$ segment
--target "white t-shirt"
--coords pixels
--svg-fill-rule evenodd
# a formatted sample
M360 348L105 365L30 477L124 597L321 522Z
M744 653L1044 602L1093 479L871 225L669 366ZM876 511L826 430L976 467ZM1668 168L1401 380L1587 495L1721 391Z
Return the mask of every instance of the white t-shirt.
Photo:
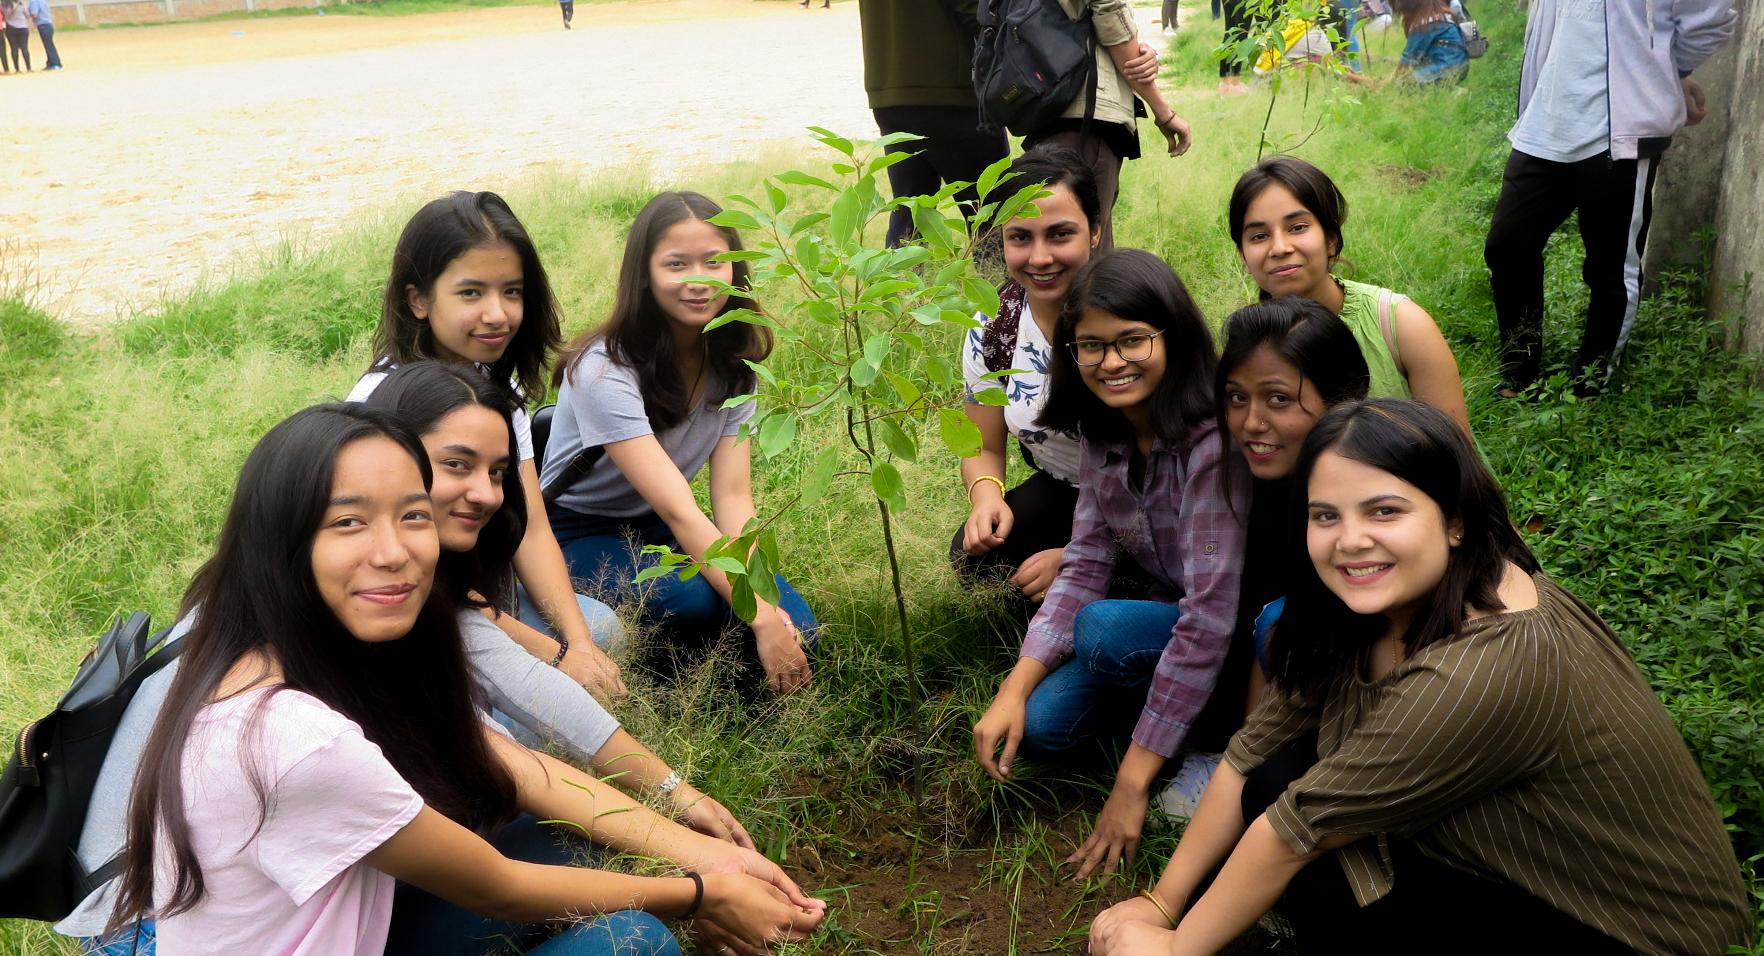
M1003 409L1006 427L1031 454L1040 468L1066 483L1076 485L1080 471L1081 451L1076 436L1043 428L1035 423L1046 402L1047 374L1054 357L1052 347L1025 306L1018 326L1016 347L1008 368L1025 370L998 380L982 380L988 372L983 347L985 325L969 330L963 346L962 357L967 399L972 401L977 391L993 388L1004 388L1008 402ZM990 321L985 315L976 315L982 323Z
M265 687L207 706L196 717L183 759L184 809L208 893L194 909L157 921L158 950L168 955L209 952L328 956L381 954L387 941L396 880L359 862L415 818L424 803L356 724L308 694L286 689L273 694ZM248 771L254 764L269 792L268 810L262 817ZM161 845L157 861L161 894L168 887L170 870Z
M520 462L529 461L535 458L529 416L524 406L525 399L517 384L511 380L510 387L517 398L517 404L511 417ZM378 386L397 365L382 365L364 374L344 399L348 402L365 402ZM488 373L488 368L478 364L478 370Z

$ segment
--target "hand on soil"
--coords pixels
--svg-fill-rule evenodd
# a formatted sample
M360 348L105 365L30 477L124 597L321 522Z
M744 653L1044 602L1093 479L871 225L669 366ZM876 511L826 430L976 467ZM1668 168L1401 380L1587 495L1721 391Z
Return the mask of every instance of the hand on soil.
M1080 864L1074 879L1084 880L1094 873L1112 874L1119 871L1123 857L1130 862L1140 840L1150 796L1134 788L1117 785L1112 791L1098 819L1095 829L1086 841L1066 862Z
M967 521L964 526L963 551L970 556L979 556L1002 544L1008 536L1014 523L1014 516L1008 505L1000 498L995 496L989 500L984 500L972 507ZM991 483L980 483L980 489L984 489Z
M597 647L590 643L583 648L573 643L558 666L568 676L582 686L603 703L609 704L626 696L628 692L620 674L619 666Z
M1011 583L1033 602L1039 603L1054 582L1063 556L1063 549L1056 548L1038 552L1026 559L1010 579Z
M778 694L789 694L803 689L810 685L812 672L803 648L801 637L795 626L781 609L773 609L771 614L762 614L753 624L757 651L767 676L768 686Z
M1094 956L1131 956L1135 954L1170 952L1175 935L1174 931L1139 922L1121 924L1112 932L1107 943L1099 944L1093 931L1090 953Z
M1001 692L974 727L975 750L978 761L987 774L997 781L1004 782L1009 779L1013 760L1023 735L1026 719L1026 704L1014 695ZM1002 743L1002 756L997 752Z
M1090 953L1094 956L1104 956L1126 954L1140 951L1123 944L1124 928L1130 924L1138 924L1154 929L1162 929L1170 927L1162 913L1149 901L1138 895L1111 907L1096 917L1090 929L1089 936Z
M716 945L746 956L768 952L769 943L806 939L825 916L825 904L817 900L818 908L798 906L775 885L743 874L712 873L704 876L705 893L699 916L694 922L706 924L699 931L719 938Z

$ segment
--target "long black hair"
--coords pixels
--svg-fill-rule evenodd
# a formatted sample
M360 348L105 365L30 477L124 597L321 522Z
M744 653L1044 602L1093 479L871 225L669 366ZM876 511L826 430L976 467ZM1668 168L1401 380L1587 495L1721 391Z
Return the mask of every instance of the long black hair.
M1327 412L1308 434L1293 476L1295 493L1289 513L1290 542L1305 542L1308 514L1306 489L1318 458L1331 452L1389 473L1419 489L1440 507L1446 525L1461 527L1461 539L1450 551L1444 577L1418 608L1401 639L1408 655L1454 637L1467 619L1469 607L1491 612L1504 608L1497 595L1507 561L1532 574L1540 567L1510 520L1502 490L1458 425L1437 409L1416 402L1384 399L1341 404ZM1365 651L1383 635L1389 624L1383 615L1361 615L1348 608L1320 579L1305 547L1290 547L1288 599L1270 649L1273 679L1283 690L1311 704L1320 703L1336 683L1359 667Z
M1168 444L1186 444L1191 430L1215 418L1211 390L1217 366L1217 352L1206 322L1181 280L1166 262L1152 253L1135 249L1118 249L1087 262L1074 279L1055 329L1046 403L1037 421L1040 426L1082 434L1087 440L1131 444L1135 436L1128 420L1093 393L1069 351L1077 325L1087 308L1109 313L1125 320L1143 323L1161 331L1166 369L1150 397L1150 419L1160 438Z
M1093 171L1075 149L1053 144L1042 144L1019 155L1009 166L1008 172L1016 175L1010 184L1016 188L1039 182L1049 189L1063 185L1072 192L1085 216L1089 229L1094 231L1100 222L1102 212L1099 192Z
M515 783L491 752L474 707L468 667L451 601L432 591L412 630L400 639L376 644L359 641L335 618L318 589L311 562L313 541L329 504L338 455L353 442L377 438L392 440L413 458L427 487L432 473L420 442L386 413L354 404L327 404L305 409L272 428L251 452L241 471L213 556L198 571L184 597L182 614L198 614L164 707L156 721L138 771L127 821L127 840L114 925L153 911L162 917L190 910L207 894L184 809L183 762L193 723L234 665L247 654L262 653L279 664L284 678L270 693L290 689L308 693L356 723L429 806L470 828L492 825L510 817L515 807ZM164 840L170 861L171 893L155 906L155 841ZM247 767L263 815L268 812L269 792L258 767ZM247 735L261 732L262 702L248 723Z
M692 411L688 406L691 384L680 380L675 342L669 322L650 290L650 260L665 233L673 226L689 220L706 221L724 211L716 202L694 191L670 191L657 194L638 213L627 236L611 313L605 324L576 338L567 348L554 380L559 384L573 374L583 355L597 339L604 341L610 359L636 373L651 429L659 433L680 424ZM705 334L706 362L713 376L703 399L714 404L754 390L756 376L746 361L761 362L772 352L773 336L769 329L743 322L732 322ZM730 293L718 315L736 308L759 309L750 292L751 284L746 261L731 262L731 285L744 292ZM730 227L714 225L732 252L743 248L738 232Z
M400 366L377 387L364 404L391 413L406 428L420 437L428 434L438 423L460 408L474 405L486 408L501 418L507 430L511 462L517 448L511 416L518 403L505 383L491 379L472 366L434 361L426 361ZM523 539L528 522L527 505L518 467L509 467L502 478L503 504L485 523L472 550L463 553L442 549L438 583L455 603L468 606L513 607L513 557Z
M532 239L505 200L494 192L457 191L425 204L407 223L397 242L383 296L381 321L375 336L376 367L437 358L431 323L418 319L410 308L408 290L414 288L424 297L433 296L436 281L452 262L471 250L505 242L515 250L522 264L522 320L502 356L489 370L495 378L517 382L525 398L539 398L545 394L545 372L561 341L559 307Z

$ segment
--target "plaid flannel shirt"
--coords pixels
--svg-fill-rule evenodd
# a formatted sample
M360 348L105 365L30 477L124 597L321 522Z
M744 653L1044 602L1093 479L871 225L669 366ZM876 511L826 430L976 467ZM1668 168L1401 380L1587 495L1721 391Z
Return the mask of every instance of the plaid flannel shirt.
M1210 696L1232 639L1240 594L1251 481L1246 468L1232 469L1229 488L1220 465L1223 455L1235 452L1211 423L1193 428L1184 444L1173 448L1158 441L1147 457L1141 490L1134 488L1129 476L1130 449L1124 445L1083 443L1083 464L1072 532L1056 580L1027 631L1021 654L1056 669L1073 655L1073 623L1081 608L1106 596L1118 553L1132 557L1176 601L1182 614L1159 661L1132 740L1169 759L1179 752L1190 726Z

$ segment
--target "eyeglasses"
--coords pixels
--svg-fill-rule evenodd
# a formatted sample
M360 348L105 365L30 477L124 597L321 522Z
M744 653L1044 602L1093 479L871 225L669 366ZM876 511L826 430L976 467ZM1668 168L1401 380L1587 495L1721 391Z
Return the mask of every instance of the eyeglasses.
M1112 341L1086 340L1071 342L1067 346L1076 364L1082 367L1091 367L1101 364L1106 357L1107 351L1112 347L1124 362L1139 362L1150 358L1153 350L1153 342L1164 330L1151 333L1132 333L1121 336Z

